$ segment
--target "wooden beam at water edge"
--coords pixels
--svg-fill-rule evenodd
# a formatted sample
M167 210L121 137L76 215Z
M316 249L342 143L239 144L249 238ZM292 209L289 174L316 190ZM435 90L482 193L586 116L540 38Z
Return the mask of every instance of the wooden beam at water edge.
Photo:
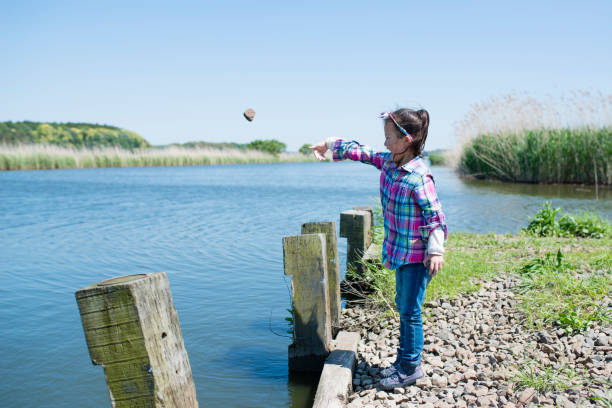
M340 278L338 254L336 226L336 222L332 221L325 221L323 222L310 222L302 225L302 234L306 234L321 233L325 234L326 240L327 270L327 275L328 295L330 307L332 333L334 336L339 325L340 313L341 307L340 284Z
M166 273L154 273L119 277L93 284L79 290L75 294L91 359L94 365L103 365L110 396L112 407L121 408L162 408L198 408L191 369L181 333L177 314L174 307Z
M326 238L324 234L306 234L294 236L283 237L284 273L291 276L293 315L293 343L289 347L289 367L290 371L320 372L331 347L331 321L327 282Z

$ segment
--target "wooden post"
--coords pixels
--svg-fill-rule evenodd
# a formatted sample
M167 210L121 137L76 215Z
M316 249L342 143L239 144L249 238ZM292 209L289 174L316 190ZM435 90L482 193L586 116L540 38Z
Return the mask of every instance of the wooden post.
M283 237L284 273L291 276L293 311L293 343L289 347L289 367L290 371L320 372L331 347L331 324L327 282L326 238L324 234L306 234L302 235Z
M306 223L302 225L302 234L308 234L321 233L325 234L326 242L328 296L330 307L332 334L339 326L339 322L341 306L340 287L340 279L336 229L336 222L331 221L325 222L316 222Z
M103 366L113 408L135 407L194 408L198 407L190 365L183 341L176 311L173 305L168 280L165 272L125 276L111 279L90 285L79 290L75 294L91 359L94 364Z
M347 270L352 269L356 270L358 274L363 273L363 267L359 262L367 250L371 242L371 231L372 221L371 212L360 210L348 210L341 213L340 222L340 237L347 237Z
M372 228L374 225L374 216L373 207L371 206L354 206L353 209L355 210L362 211L366 211L370 213L370 224Z

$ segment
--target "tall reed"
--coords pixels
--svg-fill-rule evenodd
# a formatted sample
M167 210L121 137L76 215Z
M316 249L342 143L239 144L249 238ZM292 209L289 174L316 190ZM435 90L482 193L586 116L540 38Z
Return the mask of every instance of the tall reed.
M458 167L462 173L479 177L494 178L505 181L539 183L557 183L612 184L612 95L595 94L587 92L575 92L568 96L540 101L530 97L506 96L475 105L465 119L456 126L456 133L463 141Z
M152 149L142 149L133 151L115 148L81 149L49 145L0 145L0 170L19 170L42 169L118 167L169 166L228 164L272 163L306 161L315 160L298 153L283 153L275 155L253 150L202 148L186 148L174 146Z

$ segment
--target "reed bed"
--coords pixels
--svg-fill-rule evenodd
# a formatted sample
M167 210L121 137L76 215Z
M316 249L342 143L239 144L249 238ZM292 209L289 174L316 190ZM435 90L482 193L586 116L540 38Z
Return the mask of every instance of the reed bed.
M567 96L539 100L526 96L506 96L475 105L465 119L456 126L456 133L463 142L457 168L465 175L516 182L541 183L566 183L612 185L612 95L597 94L586 92L574 92Z
M283 153L276 155L254 150L202 148L186 148L175 146L160 148L141 149L132 151L119 148L108 148L82 149L50 145L0 145L0 170L21 170L77 168L130 167L168 166L271 163L310 161L314 158L297 153Z

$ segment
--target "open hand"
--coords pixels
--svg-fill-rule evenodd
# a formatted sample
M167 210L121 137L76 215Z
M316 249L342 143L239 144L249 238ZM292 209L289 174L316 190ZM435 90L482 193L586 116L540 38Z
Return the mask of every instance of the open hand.
M429 268L429 272L432 276L432 278L437 274L439 270L441 270L442 266L444 262L443 257L442 255L434 254L428 254L424 262L424 265Z
M326 144L325 141L323 141L311 146L309 146L309 148L314 151L313 152L315 156L318 160L322 161L326 160L325 158L325 154L328 149Z

